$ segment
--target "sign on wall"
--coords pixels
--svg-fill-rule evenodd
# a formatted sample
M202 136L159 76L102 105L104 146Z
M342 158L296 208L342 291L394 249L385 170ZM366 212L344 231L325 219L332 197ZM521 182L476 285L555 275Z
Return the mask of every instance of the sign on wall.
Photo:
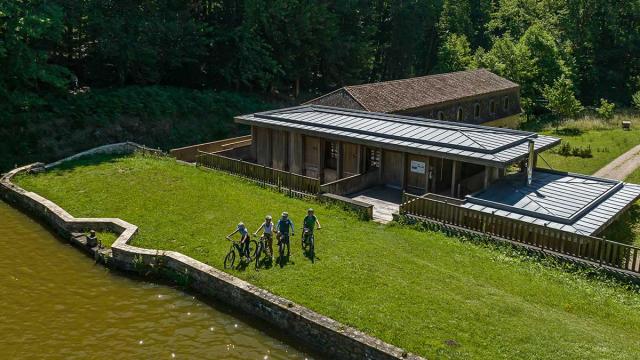
M416 161L412 160L410 165L411 167L411 172L414 173L425 174L425 164L424 162Z

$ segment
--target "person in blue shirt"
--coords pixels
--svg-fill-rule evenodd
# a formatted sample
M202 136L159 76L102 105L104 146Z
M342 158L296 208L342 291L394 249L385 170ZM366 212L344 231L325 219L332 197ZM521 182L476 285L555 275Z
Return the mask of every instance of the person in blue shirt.
M281 218L276 225L276 229L278 236L279 241L286 245L287 249L287 257L291 256L290 255L290 236L294 236L294 223L290 220L287 212L283 212Z
M247 262L251 261L250 254L250 240L249 231L246 227L242 221L237 226L236 230L230 234L226 237L228 240L233 241L231 237L236 233L240 233L241 238L239 245L235 245L240 255L245 257Z

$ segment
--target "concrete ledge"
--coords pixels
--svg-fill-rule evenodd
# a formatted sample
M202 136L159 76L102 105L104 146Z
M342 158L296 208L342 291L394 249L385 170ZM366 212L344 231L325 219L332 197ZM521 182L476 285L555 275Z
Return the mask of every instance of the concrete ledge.
M423 359L382 341L267 291L178 252L157 250L140 248L129 244L138 231L138 227L120 219L98 218L76 218L54 203L32 192L28 192L11 182L12 178L19 173L42 171L44 167L40 163L17 168L0 178L0 197L25 212L44 221L53 229L79 247L96 257L105 257L110 265L123 270L138 270L140 266L153 267L158 264L188 279L189 287L238 309L251 316L257 317L267 322L316 351L332 358L349 359ZM87 248L83 237L76 234L90 229L117 233L118 237L109 250L94 248ZM72 157L64 161L76 158Z
M342 206L348 210L356 211L360 216L362 218L366 220L371 220L373 217L373 210L374 206L370 204L339 195L334 194L330 193L325 193L318 195L318 201L325 202L334 203Z

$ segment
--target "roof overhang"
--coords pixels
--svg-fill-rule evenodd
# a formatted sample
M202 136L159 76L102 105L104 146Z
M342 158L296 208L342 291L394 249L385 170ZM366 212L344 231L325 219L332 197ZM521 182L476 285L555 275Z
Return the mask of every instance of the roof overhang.
M533 177L533 183L527 186L525 174L516 174L510 175L494 183L486 189L466 197L464 207L569 232L587 235L596 235L612 222L631 205L640 198L640 185L628 184L619 181L596 177L542 169L535 169Z
M539 135L535 133L522 131L404 116L318 106L300 106L235 117L237 123L267 128L301 133L312 136L364 145L371 147L437 157L502 168L526 158L528 154L528 142L533 139L536 153L544 151L560 143L560 139Z

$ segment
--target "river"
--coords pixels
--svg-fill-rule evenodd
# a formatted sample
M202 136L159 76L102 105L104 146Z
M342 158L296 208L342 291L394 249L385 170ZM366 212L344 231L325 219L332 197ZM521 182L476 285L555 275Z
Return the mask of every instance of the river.
M50 233L46 228L0 201L0 359L86 359L90 358L121 359L304 359L309 357L287 343L275 332L262 325L243 319L222 306L205 303L192 295L173 288L123 276L108 270Z

